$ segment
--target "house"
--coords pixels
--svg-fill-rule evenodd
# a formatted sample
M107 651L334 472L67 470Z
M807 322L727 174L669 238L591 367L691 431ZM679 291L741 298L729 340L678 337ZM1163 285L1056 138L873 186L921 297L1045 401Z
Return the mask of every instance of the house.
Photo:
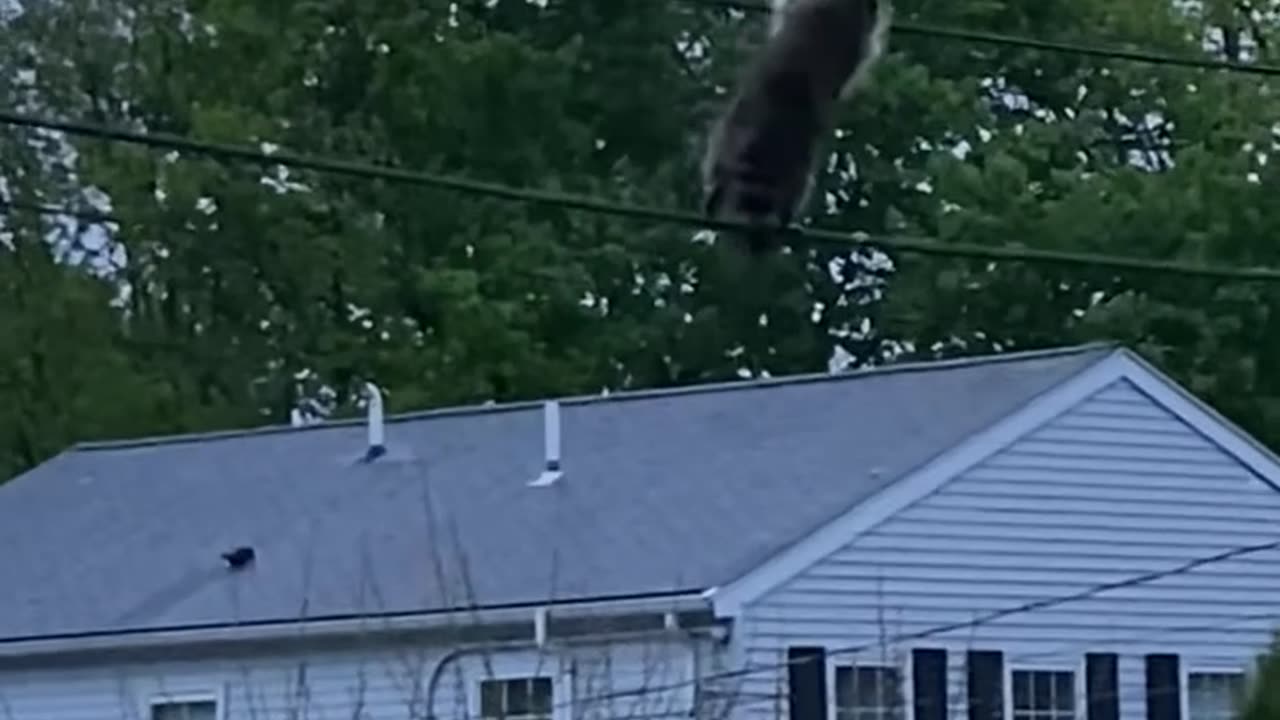
M0 487L0 716L8 720L348 720L737 719L1207 720L1224 717L1223 700L1269 643L1280 609L1280 468L1274 456L1131 352L1111 345L1090 345L817 376L421 413L383 419L379 401L361 422L80 445Z

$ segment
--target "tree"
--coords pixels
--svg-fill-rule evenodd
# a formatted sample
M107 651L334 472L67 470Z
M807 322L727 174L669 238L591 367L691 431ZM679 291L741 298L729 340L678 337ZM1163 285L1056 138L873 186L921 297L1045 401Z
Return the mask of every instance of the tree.
M1260 656L1253 676L1250 680L1248 689L1241 705L1239 720L1275 720L1280 717L1280 635L1277 635L1267 653Z
M993 50L906 39L867 102L850 109L851 137L874 139L875 154L850 143L842 147L863 169L863 206L847 201L837 213L839 222L954 240L1250 266L1277 264L1276 245L1265 238L1280 220L1269 198L1277 168L1267 161L1277 138L1273 124L1277 100L1272 86L1253 77L1089 59L1021 50ZM1274 379L1259 371L1275 362L1275 286L1019 264L901 258L884 307L884 333L926 355L998 351L1109 337L1133 346L1271 444L1280 440ZM1129 40L1148 47L1192 55L1205 34L1228 37L1217 55L1242 58L1249 39L1273 31L1274 16L1211 2L1202 14L1183 14L1166 2L1086 3L1002 3L958 8L939 3L915 3L920 19L1072 41ZM891 115L924 120L886 127L881 118ZM963 144L963 157L948 151ZM925 189L903 193L905 184Z
M877 363L897 354L946 355L1112 337L1134 345L1266 439L1280 439L1275 380L1258 371L1274 359L1272 288L1033 265L894 256L884 264L871 249L801 247L756 266L677 227L314 173L259 168L68 137L76 156L58 165L33 161L18 184L8 163L0 172L24 197L87 209L86 187L108 198L124 267L106 281L128 291L109 344L151 383L141 395L148 426L170 431L279 422L299 405L323 414L351 412L366 379L385 387L391 409L821 370L837 344L855 364ZM706 130L763 23L684 0L639 3L411 2L196 0L69 0L32 4L5 25L3 100L44 112L225 142L259 144L656 206L692 208L699 202L696 167ZM1258 158L1272 147L1273 93L1256 79L897 34L869 90L847 105L815 202L816 224L884 233L929 234L952 240L1249 264L1276 262L1265 231L1277 221L1264 195L1276 167ZM1107 37L1193 54L1205 26L1226 27L1223 53L1244 54L1256 31L1224 3L1194 17L1161 2L998 0L976 4L897 0L899 17L939 24L1066 39ZM9 146L29 148L36 135L4 129ZM67 438L95 434L98 426L77 420Z
M146 421L146 405L151 386L146 375L121 348L122 334L114 316L110 286L73 267L57 262L40 243L46 223L18 221L0 232L9 249L0 252L0 365L0 393L5 399L0 416L0 476L7 478L58 451L79 438L143 434L157 429Z

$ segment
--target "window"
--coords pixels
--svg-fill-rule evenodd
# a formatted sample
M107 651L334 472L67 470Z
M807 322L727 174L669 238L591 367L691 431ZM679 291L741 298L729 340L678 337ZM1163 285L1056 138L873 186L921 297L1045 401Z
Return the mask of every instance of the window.
M1237 703L1244 690L1244 677L1242 673L1234 672L1200 673L1193 672L1188 674L1187 682L1188 720L1235 720Z
M551 720L553 712L553 692L551 679L542 677L483 680L480 685L480 716L486 720Z
M217 700L210 698L187 700L156 700L151 703L151 720L217 720Z
M1076 720L1075 673L1071 671L1033 670L1013 670L1012 675L1012 720Z
M875 666L838 666L835 671L836 720L902 720L904 704L900 671L896 667Z

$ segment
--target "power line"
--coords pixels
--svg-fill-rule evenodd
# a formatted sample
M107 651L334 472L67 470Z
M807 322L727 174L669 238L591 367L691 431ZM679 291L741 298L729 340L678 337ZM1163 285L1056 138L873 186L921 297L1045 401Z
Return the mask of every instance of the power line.
M1074 593L1046 598L991 612L973 619L933 627L923 631L902 634L894 637L892 643L922 639L959 630L973 629L990 623L1002 618L1048 608L1067 603L1083 600L1110 591L1147 584L1165 578L1180 575L1201 567L1257 553L1280 548L1280 540L1258 544L1237 547L1208 556L1193 559L1170 569L1151 572L1112 582L1098 584ZM879 642L829 650L827 656L856 654L879 645ZM798 660L772 664L761 669L766 670L780 669L805 660ZM744 671L740 670L729 673L740 673Z
M1212 631L1224 629L1243 622L1258 620L1280 620L1280 608L1267 611L1228 615L1213 623L1192 625L1175 625L1143 630L1120 639L1111 638L1109 643L1130 645L1149 641L1174 634ZM1087 652L1097 646L1079 643L1068 643L1049 650L1005 655L1004 664L1014 669L1020 663L1033 662L1048 658L1072 654L1077 655ZM1142 693L1142 698L1151 695L1180 693L1183 688L1179 685L1166 685L1148 689L1144 687L1122 687L1113 692L1088 694L1088 700L1095 701L1117 699L1124 701L1131 698L1134 693ZM732 694L734 698L748 697L747 702L734 702L732 707L736 709L785 700L787 693L747 693L740 692ZM875 649L881 649L892 642L888 640L876 644Z
M826 656L855 655L884 645L923 639L950 632L980 627L1005 617L1031 612L1086 599L1110 591L1147 584L1162 579L1187 573L1198 568L1270 550L1280 549L1280 539L1264 543L1237 547L1211 555L1192 559L1170 569L1150 572L1117 581L1097 584L1078 592L1046 598L991 612L971 620L939 625L922 631L900 634L881 641L827 650ZM742 668L703 675L662 685L633 688L575 699L571 702L592 702L645 696L651 693L672 691L709 681L734 679L766 672L782 670L794 664L812 662L814 658L802 658L760 665L750 665ZM553 705L553 709L570 706L570 702ZM481 720L469 716L467 720Z
M1247 613L1225 616L1220 621L1208 624L1168 626L1141 631L1118 640L1114 638L1109 639L1112 644L1130 645L1149 641L1169 635L1181 633L1204 632L1223 629L1239 623L1256 620L1280 620L1280 608L1264 612ZM1093 646L1077 643L1070 643L1051 650L1028 653L1006 654L1003 661L1006 666L1016 669L1015 665L1045 658L1072 654L1079 655L1090 650ZM1118 699L1122 701L1132 698L1134 693L1142 693L1143 696L1181 693L1181 685L1166 685L1150 688L1142 687L1125 687L1121 681L1117 690L1113 692L1087 694L1090 701Z
M727 230L748 230L746 225L711 221L695 214L605 202L581 196L520 188L444 175L415 172L349 161L280 153L265 153L238 146L202 142L165 134L140 133L80 123L46 120L0 110L0 123L43 128L102 139L190 152L259 164L288 166L322 172L417 185L503 199L662 222ZM1248 280L1280 280L1280 271L1203 266L1092 254L998 248L967 244L944 244L921 238L902 237L859 240L848 234L822 230L791 228L786 233L819 242L872 244L917 254L1096 266ZM954 29L913 23L894 23L893 31L905 34L1130 61L1280 77L1280 67L1190 57L1139 50L1083 45L994 33ZM1076 594L1045 599L997 611L974 620L955 623L895 637L892 642L912 640L985 625L998 619L1090 597L1111 590L1135 586L1248 554L1280 547L1280 541L1240 548L1191 561L1172 570L1150 573L1118 582L1098 585ZM0 208L79 218L95 222L119 222L108 214L69 210L49 205L2 201ZM784 668L802 659L708 675L662 688L644 687L639 694L676 689L700 681L723 679ZM768 13L768 6L730 0L708 0L712 4ZM827 656L861 653L874 644L832 649ZM608 694L585 700L604 700L638 694L635 690ZM1190 628L1168 628L1174 632Z
M692 228L739 232L753 229L751 225L713 220L691 212L626 204L579 195L510 186L449 175L414 171L348 160L283 152L265 152L245 146L208 142L165 133L149 133L88 123L45 118L0 109L0 123L21 127L54 130L84 137L202 155L270 167L278 165L324 173L438 189L514 202L535 204ZM1109 269L1239 281L1280 281L1280 269L1211 265L1080 252L943 242L933 239L908 236L881 236L793 226L778 233L806 244L843 248L873 247L915 255Z
M1110 46L1089 45L998 33L953 28L910 22L894 22L891 31L901 34L1017 48L1157 65L1174 66L1276 77L1280 77L1280 66L1201 58L1177 54ZM768 5L746 0L694 0L700 4L722 7L757 13L768 13L772 10Z

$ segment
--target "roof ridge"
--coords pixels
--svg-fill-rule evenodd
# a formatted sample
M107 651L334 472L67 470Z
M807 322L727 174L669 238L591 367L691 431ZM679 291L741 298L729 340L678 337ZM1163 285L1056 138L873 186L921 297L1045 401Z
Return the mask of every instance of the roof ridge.
M872 377L915 372L935 372L984 365L1019 362L1120 349L1124 345L1111 341L1096 341L1074 345L982 354L940 359L914 360L833 372L799 373L777 377L731 380L670 387L644 388L601 394L556 397L500 403L464 405L388 414L383 421L388 424L447 418L526 411L541 408L545 401L558 400L563 406L572 406L761 389L822 382L851 382ZM128 439L80 442L72 446L71 451L99 451L306 432L363 426L366 418L355 417L326 421L303 426L277 425L143 437Z

